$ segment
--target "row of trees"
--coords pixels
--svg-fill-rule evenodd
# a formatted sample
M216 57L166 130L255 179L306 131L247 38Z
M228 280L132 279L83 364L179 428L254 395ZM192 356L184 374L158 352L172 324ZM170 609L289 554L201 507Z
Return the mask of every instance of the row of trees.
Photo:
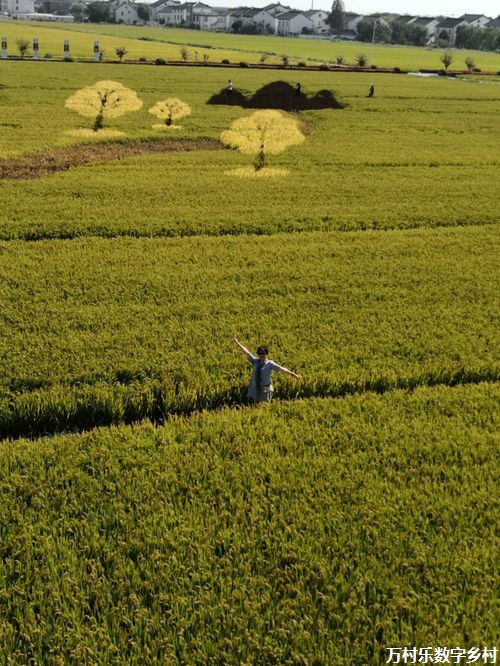
M389 23L380 21L375 18L367 18L360 20L356 27L359 40L365 42L370 42L374 39L377 42L419 46L423 46L427 43L429 36L425 28L419 25L411 24L401 21L394 20Z
M394 20L380 21L376 16L365 18L358 22L356 29L359 40L365 42L377 42L408 45L423 46L428 42L429 36L425 28L421 25L408 23L404 21ZM476 28L468 26L459 26L456 31L455 46L459 48L494 51L500 49L500 31L489 28ZM332 9L326 21L334 32L345 30L345 12L343 0L333 0ZM444 32L438 37L444 47L449 39L448 33Z
M390 23L384 21L380 21L375 17L368 17L358 22L356 29L357 35L360 41L367 42L371 41L422 46L426 44L428 40L428 33L422 26L410 24L400 21L394 21ZM327 22L333 31L341 31L345 29L345 12L343 0L333 0L332 8L327 20Z
M396 20L392 21L381 21L374 17L368 17L358 22L356 29L359 40L365 42L375 42L420 46L425 46L428 41L429 36L425 28L419 25ZM468 26L459 26L456 31L455 46L459 48L494 51L500 49L500 31L486 28L476 28ZM446 45L449 39L448 34L445 32L437 37L442 45Z
M455 42L455 46L458 48L493 51L500 50L500 31L489 28L476 28L469 26L459 26L456 31Z

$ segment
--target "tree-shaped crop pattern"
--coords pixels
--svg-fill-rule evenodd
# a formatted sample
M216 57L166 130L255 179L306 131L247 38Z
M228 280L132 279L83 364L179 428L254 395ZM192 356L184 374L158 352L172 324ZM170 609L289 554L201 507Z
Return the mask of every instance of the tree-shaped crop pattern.
M164 121L164 126L168 127L172 126L172 122L185 116L191 114L191 109L187 104L176 98L168 98L164 100L157 102L154 106L149 109L149 113Z
M65 101L65 106L83 116L94 118L93 130L97 132L103 125L105 119L118 117L128 112L135 111L141 108L143 103L134 91L115 81L99 81L93 85L79 90Z
M279 154L289 146L303 142L305 137L300 130L297 121L276 110L262 110L254 113L250 116L243 117L234 121L230 129L222 132L221 137L222 142L239 150L244 154L255 155L254 166L256 172L265 166L266 155L273 154Z

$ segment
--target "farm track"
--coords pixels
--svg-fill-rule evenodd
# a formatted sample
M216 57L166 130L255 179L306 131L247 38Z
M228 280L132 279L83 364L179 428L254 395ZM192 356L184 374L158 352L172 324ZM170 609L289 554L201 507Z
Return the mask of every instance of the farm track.
M121 143L114 142L98 144L85 144L30 153L17 157L6 158L0 161L0 180L23 180L43 178L76 167L153 153L221 150L225 147L218 141L210 138L174 140L161 138Z
M166 229L152 230L124 229L119 231L113 230L64 230L44 231L34 230L13 234L0 229L0 242L6 243L11 241L33 243L45 241L60 241L75 240L84 238L105 239L124 239L128 238L139 239L216 238L247 236L271 236L286 233L290 235L297 234L312 234L326 231L351 233L356 232L381 231L405 232L416 229L426 229L472 227L489 227L498 225L497 220L469 220L465 219L452 222L444 222L434 221L431 225L418 221L407 223L401 226L363 221L356 223L345 223L335 224L334 220L329 221L319 220L306 229L293 229L271 228L265 230L261 228L242 229L230 226L219 229L202 231L186 229L178 230Z
M44 396L44 389L39 390L20 383L17 395L11 395L8 406L0 415L0 439L38 438L68 432L78 433L99 427L127 425L147 419L160 426L171 415L187 417L202 411L216 411L225 407L239 408L247 406L245 386L220 386L213 390L194 391L184 386L166 387L160 378L144 377L131 377L122 383L117 379L92 383L91 378L59 385L60 397L55 399L50 390L54 386L47 386L49 396ZM343 398L354 394L375 393L380 395L396 390L412 391L418 388L441 386L451 387L487 383L498 383L500 379L500 368L463 369L459 368L440 372L428 372L421 375L368 377L355 380L334 381L325 379L314 382L302 382L299 386L287 385L280 390L281 400L319 398Z

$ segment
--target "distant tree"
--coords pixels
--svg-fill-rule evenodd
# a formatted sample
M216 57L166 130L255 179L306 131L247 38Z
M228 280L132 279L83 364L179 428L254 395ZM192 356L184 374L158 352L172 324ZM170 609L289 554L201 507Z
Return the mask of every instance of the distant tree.
M70 6L70 14L74 17L76 21L82 21L87 11L87 7L82 3L75 3Z
M97 0L95 2L91 2L87 7L87 15L90 22L100 23L101 22L111 22L112 20L110 3L106 2Z
M119 62L122 62L123 58L128 52L128 50L123 46L115 48L115 52L116 54L119 59Z
M429 36L426 29L423 26L411 24L413 25L408 26L408 44L418 46L425 46L429 40Z
M180 49L180 54L183 61L187 61L189 57L190 53L190 51L186 46L182 46Z
M331 11L327 17L326 22L332 30L337 31L342 31L345 26L345 8L343 0L333 0Z
M243 22L241 20L237 20L235 21L234 21L231 27L232 32L237 34L240 33L243 26Z
M81 116L94 118L93 130L96 132L102 128L104 119L114 118L141 108L143 103L134 91L115 81L103 80L93 85L79 90L65 101L65 106L69 109L75 111Z
M493 51L498 50L500 43L500 31L489 28L477 28L469 26L458 26L455 39L455 46L458 48Z
M154 106L149 109L149 113L163 120L165 125L169 128L172 124L172 121L183 117L191 113L191 109L187 104L176 98L168 98L164 100L157 102Z
M419 25L409 24L402 21L395 21L390 24L391 32L391 43L396 44L403 44L420 46L424 46L428 40L428 35L426 29Z
M149 21L151 16L151 11L149 5L143 4L138 4L137 7L137 13L139 18L144 21Z
M242 117L233 122L230 129L222 132L221 139L223 143L239 150L244 154L255 155L254 168L256 172L262 169L265 165L266 154L278 154L285 150L288 146L304 142L304 136L300 130L296 120L275 110L263 110L254 112L251 116Z
M463 25L457 27L455 38L455 44L456 48L468 48L469 44L470 44L471 40L472 27L467 25Z
M453 61L453 55L450 51L446 51L441 55L440 59L443 64L445 68L446 71Z
M391 43L396 44L406 44L405 27L406 24L402 21L396 21L398 20L392 22L391 27Z
M359 40L365 42L371 42L374 38L376 42L389 42L391 38L391 27L384 21L382 21L375 17L363 19L356 24L356 30Z
M21 58L24 58L27 52L29 47L29 43L26 39L18 38L16 42L17 47L21 56Z

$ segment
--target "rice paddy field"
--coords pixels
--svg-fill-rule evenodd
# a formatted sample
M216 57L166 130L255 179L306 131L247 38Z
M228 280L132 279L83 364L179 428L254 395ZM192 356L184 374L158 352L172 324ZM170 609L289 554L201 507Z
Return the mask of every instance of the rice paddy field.
M116 47L125 47L127 51L123 61L143 59L151 62L158 58L174 61L182 60L180 49L187 46L187 62L203 61L205 56L210 64L220 63L224 58L237 65L241 61L257 65L265 55L265 64L283 64L282 56L288 56L290 65L304 63L308 65L334 64L340 56L346 64L355 64L357 55L364 54L368 59L368 64L386 68L398 67L403 70L442 69L443 65L440 59L444 50L439 48L425 48L377 44L373 48L371 43L290 38L273 36L235 35L227 33L216 33L178 28L83 23L60 24L24 21L0 21L1 33L8 39L8 51L11 56L20 55L15 40L22 38L29 42L28 57L32 55L32 39L38 37L40 58L50 57L62 59L64 40L68 38L70 45L70 55L75 58L92 59L94 40L98 40L104 61L117 61ZM480 70L499 73L500 69L500 53L458 49L452 49L453 59L450 70L466 70L465 60L470 57Z
M441 648L485 664L498 641L499 240L500 84L499 77L428 78L399 74L172 67L123 64L0 60L0 665L227 665L361 666L387 663L392 650L416 648L414 663ZM292 89L298 81L307 101L326 89L338 108L308 108L285 115L300 127L304 140L267 157L261 173L252 170L252 156L223 144L221 134L255 109L217 102L230 76L240 97L249 100L278 81ZM143 105L120 116L104 118L103 130L92 132L93 119L68 108L65 100L99 81L113 81L136 94ZM276 374L274 402L262 409L248 405L245 397L250 365L231 342L235 333L250 349L268 343L272 359L302 375L300 381ZM163 129L149 110L166 97L180 99L191 111Z

